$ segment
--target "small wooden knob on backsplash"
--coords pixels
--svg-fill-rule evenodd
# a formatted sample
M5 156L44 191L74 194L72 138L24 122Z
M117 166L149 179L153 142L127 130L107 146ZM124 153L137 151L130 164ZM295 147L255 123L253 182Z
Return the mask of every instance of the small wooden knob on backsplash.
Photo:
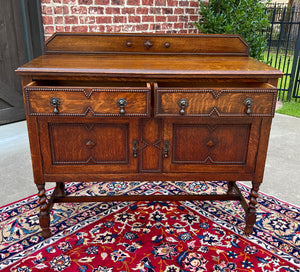
M127 41L126 44L126 46L130 48L131 46L132 48L133 44L131 41Z
M153 47L153 43L149 40L148 39L145 43L144 41L144 47L148 50Z
M170 42L166 42L164 45L165 48L169 48L170 46Z

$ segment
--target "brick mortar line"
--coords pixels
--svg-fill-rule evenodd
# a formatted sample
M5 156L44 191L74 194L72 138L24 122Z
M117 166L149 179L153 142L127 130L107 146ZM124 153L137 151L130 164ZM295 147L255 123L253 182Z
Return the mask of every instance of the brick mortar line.
M114 25L127 26L131 26L148 25L153 24L157 25L168 24L172 24L172 25L181 23L185 25L185 22L180 22L182 21L176 22L159 22L153 21L155 22L151 22L133 23L107 23L99 24L95 23L87 24L48 24L43 26L50 26L54 27L59 26L71 26L69 27L76 26L85 26L89 27L96 26L105 26ZM186 26L187 27L183 26L185 29L191 29L193 28Z
M95 0L92 0L92 4L78 4L78 1L74 1L74 3L71 2L71 0L70 1L69 3L56 3L52 1L54 0L50 1L50 3L44 2L42 0L42 5L49 4L57 5L61 4L68 5L87 5L85 6L94 5L107 5L111 4L111 1L109 0L109 3L107 4L95 4ZM185 0L187 1L182 1L188 3L195 2L199 2L195 0L194 1L192 0L193 1L189 0ZM155 0L153 0L153 5L155 5ZM143 3L143 0L140 0L140 3ZM166 3L171 2L173 2L167 0ZM179 0L173 0L179 2L181 1ZM126 0L126 4L128 1ZM205 1L203 2L207 2L209 1ZM62 0L61 2L63 2Z
M128 27L129 28L144 25L149 25L150 27L150 24L155 25L161 25L164 23L158 22L152 22L148 24L146 23L142 24L138 23L132 23L128 24L120 23L104 24L98 25L100 24L78 25L46 25L46 27L48 26L53 27L55 28L56 26L61 27L71 27L72 29L72 26L77 27L85 27L89 28L98 27L105 26L103 27L110 26L119 26L124 28ZM170 28L173 27L173 30L188 30L195 29L197 28L184 26L182 27L174 27L175 22L171 22L169 23L165 23L171 25ZM169 29L148 29L147 31L153 30L156 31L160 31L167 30ZM44 34L46 35L50 35L52 34L46 33ZM182 22L178 22L179 25Z
M75 24L67 24L45 25L47 28L47 26L56 27L61 27L59 26L68 27L77 26L79 27L84 26L88 27L103 26L107 26L111 25L116 26L131 26L150 25L161 25L166 24L170 25L179 24L186 24L183 22L146 22L142 23L113 23L95 24L97 23L91 24L79 24L81 25ZM183 26L184 29L193 29L193 27L187 26ZM182 29L182 27L178 28L174 28L177 29Z
M172 9L173 11L176 9L192 9L196 10L200 9L196 7L191 7L185 6L181 7L173 6L151 6L145 5L143 6L88 6L90 7L99 8L99 7L104 9L111 8L118 8L121 10L127 8L131 8L135 9L142 8L147 8L149 9L153 8L160 9ZM45 8L55 8L60 6L50 6L44 5ZM99 14L97 13L69 13L72 14ZM71 8L75 6L74 5L63 5ZM84 6L76 6L76 7L80 8L81 7L86 7ZM87 10L89 9L87 6ZM57 14L59 14L58 12Z
M139 17L150 16L155 16L153 17L162 16L166 17L177 16L177 17L184 16L199 16L197 13L193 14L162 14L164 13L158 14L149 13L147 14L127 14L129 13L123 14L107 14L103 13L105 14L42 14L43 17L54 17L52 18L61 17L73 16L79 18L80 16L85 17L103 17L126 16L126 17L133 16Z
M67 6L68 7L86 7L87 9L90 7L114 7L120 7L118 8L127 7L145 7L164 8L162 7L169 8L199 8L199 6L192 6L190 5L191 1L187 2L190 4L181 6L175 5L154 5L156 4L150 5L145 4L135 5L131 5L125 4L121 5L113 4L115 5L109 4L102 4L104 5L96 4L86 4L88 5L80 4L71 4L53 3L55 2L49 3L43 3L40 5L47 7L51 7L51 8Z
M131 16L139 17L141 20L140 24L141 23L149 23L153 22L162 23L175 23L179 22L186 23L190 23L194 21L190 21L180 20L180 16L189 16L187 17L195 16L199 17L199 16L195 14L181 15L183 14L169 15L160 14L152 15L145 15L147 14L141 15L132 15L128 14L118 15L111 14L107 15L103 14L96 16L91 16L87 14L78 14L77 16L75 15L58 15L60 16L52 15L46 15L43 17L50 17L53 19L53 23L45 23L44 26L55 25L53 26L60 25L91 25L96 23L84 23L80 22L80 17L85 18L90 17L94 17L96 21L97 17L109 17L112 19L115 17L121 16L126 17L126 19L127 23L134 24L139 24L134 22L129 22L130 15ZM55 23L55 18L59 17L63 17L64 21L66 16L72 16L77 17L78 21L78 23L62 23L64 24L59 23ZM153 16L154 21L149 21L143 22L142 19L146 16ZM174 16L178 17L176 21L167 21L168 17L172 17ZM166 21L157 21L157 17L166 17ZM117 23L111 22L113 23L111 24L119 24ZM102 24L106 24L108 23L104 23Z

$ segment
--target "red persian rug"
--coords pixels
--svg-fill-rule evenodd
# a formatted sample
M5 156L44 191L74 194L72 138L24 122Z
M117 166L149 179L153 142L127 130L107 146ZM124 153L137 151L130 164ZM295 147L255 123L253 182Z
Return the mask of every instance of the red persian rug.
M53 236L46 240L41 237L38 222L38 198L33 196L0 209L0 258L0 270L15 272L48 271L110 272L115 271L157 271L168 272L207 271L212 272L247 271L283 271L300 271L300 209L266 195L259 195L258 218L252 237L243 236L244 212L237 202L200 201L188 202L155 202L55 204L52 214L51 228ZM165 194L204 193L223 193L226 189L226 182L217 182L211 183L194 181L189 183L177 182L126 182L66 184L67 194L89 195L104 194ZM244 196L249 197L249 188L239 184Z

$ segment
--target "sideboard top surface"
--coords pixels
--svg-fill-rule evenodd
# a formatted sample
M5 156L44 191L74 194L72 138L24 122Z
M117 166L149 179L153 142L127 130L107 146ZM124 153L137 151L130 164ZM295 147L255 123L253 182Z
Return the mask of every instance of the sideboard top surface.
M277 78L283 76L281 72L263 63L248 57L249 46L239 35L171 35L97 34L91 34L57 33L45 43L45 54L18 68L16 72L23 75L34 75L91 76L97 76L150 77L200 77L248 77Z

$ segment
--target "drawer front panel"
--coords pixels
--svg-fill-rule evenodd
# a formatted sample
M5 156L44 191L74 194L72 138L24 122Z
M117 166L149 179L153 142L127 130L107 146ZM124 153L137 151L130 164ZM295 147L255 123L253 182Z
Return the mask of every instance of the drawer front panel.
M273 117L275 111L277 90L273 89L254 90L224 89L220 90L196 89L158 89L156 91L155 112L156 116L218 116L216 117L230 116L243 117L248 116ZM250 105L247 104L247 98L250 102Z
M150 89L148 88L143 89L127 88L112 88L108 89L104 88L67 88L63 87L51 88L32 87L28 86L25 89L27 112L30 115L52 115L75 116L149 116L150 94ZM55 98L58 99L57 112L55 114L55 107L51 101ZM120 104L120 100L123 100L123 104Z
M134 140L138 140L138 123L136 120L130 121L110 120L97 123L95 122L80 122L80 119L75 123L58 120L52 120L45 121L41 118L39 122L40 132L40 142L43 152L43 163L45 173L96 173L115 172L124 173L137 171L138 159L134 157L132 150Z

